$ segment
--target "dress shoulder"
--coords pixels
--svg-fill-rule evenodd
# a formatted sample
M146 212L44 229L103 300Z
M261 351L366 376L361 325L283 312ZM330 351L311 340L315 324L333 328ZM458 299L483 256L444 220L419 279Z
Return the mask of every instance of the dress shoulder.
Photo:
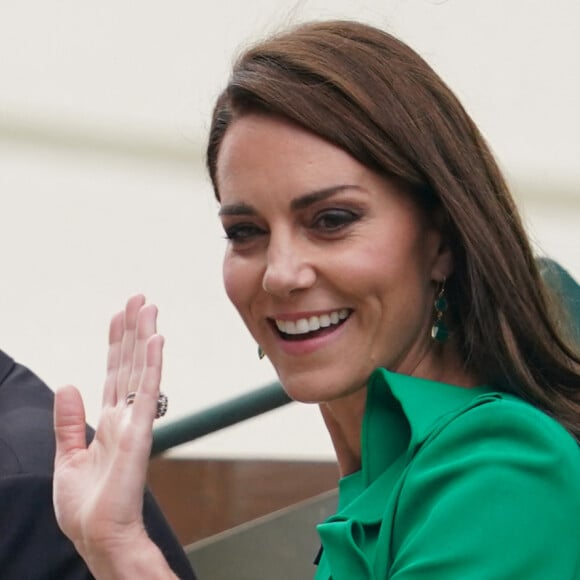
M580 518L580 450L574 438L555 420L524 402L506 395L467 409L439 426L419 448L409 466L400 492L393 536L394 558L391 579L498 579L525 578L531 580L543 578L580 579L580 536L577 529Z

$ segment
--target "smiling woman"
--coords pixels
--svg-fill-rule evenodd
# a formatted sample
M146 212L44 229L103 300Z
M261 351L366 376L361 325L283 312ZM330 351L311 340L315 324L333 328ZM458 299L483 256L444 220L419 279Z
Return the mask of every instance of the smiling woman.
M315 578L329 580L580 579L580 448L580 358L577 345L568 339L555 301L543 284L518 213L500 171L476 126L444 83L414 51L385 32L359 23L335 21L302 25L251 47L240 57L214 111L206 157L228 242L223 268L226 291L255 339L271 360L286 391L296 400L318 403L335 448L341 474L338 512L318 526L322 549ZM170 578L172 573L143 530L139 505L160 377L162 341L151 331L139 350L121 347L120 369L108 383L97 447L86 448L78 435L82 407L75 391L60 392L56 407L58 453L55 480L55 503L60 524L99 578ZM128 388L137 392L130 410L124 403Z
M442 367L435 361L440 354L431 341L433 287L451 275L452 267L451 253L433 219L414 200L388 179L367 168L343 150L308 131L280 119L262 115L246 115L235 121L227 132L220 150L216 180L222 207L220 212L229 243L224 262L225 289L250 331L271 360L288 394L298 401L327 402L355 392L364 397L363 387L374 368L381 366L407 374L437 375L447 383L473 385L473 379L464 373L457 353Z

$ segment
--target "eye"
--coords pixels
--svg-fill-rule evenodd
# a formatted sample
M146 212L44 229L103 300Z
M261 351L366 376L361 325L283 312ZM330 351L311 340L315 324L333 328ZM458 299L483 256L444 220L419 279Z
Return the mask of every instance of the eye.
M265 233L263 230L254 224L248 223L240 223L225 228L225 238L235 244L243 244L244 242L248 242Z
M337 232L359 219L359 215L350 210L342 209L328 209L317 214L313 223L313 228L322 232L330 233Z

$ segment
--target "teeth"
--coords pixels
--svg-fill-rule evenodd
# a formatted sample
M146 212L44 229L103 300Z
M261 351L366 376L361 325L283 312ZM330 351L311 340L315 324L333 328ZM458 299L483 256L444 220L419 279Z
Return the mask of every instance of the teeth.
M279 331L286 334L293 335L304 334L318 330L320 328L326 328L332 325L336 325L341 321L346 319L349 315L348 309L343 309L331 312L330 314L324 314L320 316L313 316L309 318L299 319L295 321L281 320L274 320Z
M296 321L296 334L301 334L309 332L309 324L308 320L304 319L300 319Z

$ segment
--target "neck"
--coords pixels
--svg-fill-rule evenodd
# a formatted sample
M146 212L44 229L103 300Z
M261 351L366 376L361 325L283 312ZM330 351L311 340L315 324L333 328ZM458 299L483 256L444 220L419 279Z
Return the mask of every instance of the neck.
M366 402L366 386L352 394L333 401L322 403L319 406L333 445L336 454L340 476L343 477L360 469L361 465L361 436L362 424Z
M394 370L398 373L466 388L471 388L477 386L481 381L469 371L465 369L464 365L452 340L450 338L446 343L438 345L434 343L430 343L424 355L418 359L412 366L404 365Z
M359 470L361 466L361 439L362 425L366 403L367 390L366 386L351 394L332 401L320 403L319 407L332 442L336 454L340 476L344 476ZM453 345L450 341L436 350L431 344L427 352L411 366L401 365L395 372L468 388L476 386L480 382L472 374L465 370Z

